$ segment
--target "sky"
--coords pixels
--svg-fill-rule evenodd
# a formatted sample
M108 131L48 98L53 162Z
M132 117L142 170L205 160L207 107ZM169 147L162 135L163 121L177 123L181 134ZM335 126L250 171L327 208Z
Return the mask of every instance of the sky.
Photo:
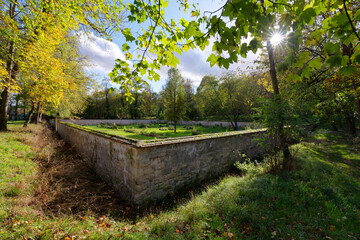
M79 32L80 49L79 50L81 54L87 56L91 64L88 71L97 74L100 81L105 78L109 78L107 75L113 70L116 58L125 59L123 52L121 50L121 46L124 42L123 38L120 35L113 37L114 41L112 42L100 37L96 36L92 33L86 34ZM210 45L205 48L204 51L197 49L190 50L178 56L180 62L177 67L184 78L192 80L195 89L200 83L202 78L206 75L218 76L227 71L240 71L246 74L250 72L255 65L254 62L258 56L250 52L246 59L241 59L238 63L231 65L229 69L221 69L217 66L210 67L210 64L206 60L211 53L212 45L210 40ZM193 0L188 3L197 2L199 8L202 15L204 11L213 11L219 8L225 2L220 0ZM166 19L174 18L175 20L180 18L187 17L184 13L179 11L175 0L169 0L169 6L165 13L168 18ZM160 82L148 81L153 91L159 92L166 81L168 68L162 67L159 73L160 75ZM142 28L143 26L133 25L124 25L135 30Z

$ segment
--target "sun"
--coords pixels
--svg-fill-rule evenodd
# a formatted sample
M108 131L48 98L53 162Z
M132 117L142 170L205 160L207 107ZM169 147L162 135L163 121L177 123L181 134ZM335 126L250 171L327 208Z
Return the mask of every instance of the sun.
M270 40L272 45L275 46L279 44L284 40L284 36L282 34L278 33L274 33L271 38Z

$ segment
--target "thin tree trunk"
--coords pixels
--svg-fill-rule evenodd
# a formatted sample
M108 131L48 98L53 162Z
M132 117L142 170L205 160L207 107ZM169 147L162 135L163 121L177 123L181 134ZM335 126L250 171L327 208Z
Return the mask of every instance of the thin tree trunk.
M31 110L30 110L23 126L23 127L27 127L29 123L35 108L35 104L33 103L32 102Z
M344 56L348 56L349 57L349 61L348 65L350 65L352 64L351 57L353 56L354 52L354 48L352 44L351 43L347 45L343 44L342 43L342 48L343 54ZM360 128L360 100L358 96L355 96L355 105L357 112L359 126ZM352 80L351 83L352 83L352 87L355 93L357 90L358 86L354 80ZM345 7L345 2L344 5Z
M12 120L12 110L13 106L12 105L11 94L10 94L8 106L9 106L7 112L8 110L8 117L9 115L8 119L11 120Z
M354 120L350 114L349 110L345 109L347 110L344 110L344 113L345 119L348 125L349 132L354 136L356 136L356 129Z
M270 75L271 77L275 100L276 102L281 103L281 99L279 90L277 77L275 65L274 54L272 45L270 40L267 40L267 47L270 66ZM275 131L276 131L276 135L280 136L279 137L279 146L283 153L284 161L284 165L286 166L288 161L291 160L291 156L289 148L289 144L287 143L287 139L284 130L284 123L282 119L281 118L277 124ZM278 107L276 110L279 111Z
M15 120L18 120L18 106L19 100L18 96L16 96L15 111L15 116L14 114Z
M25 115L26 117L26 103L27 102L23 101L23 120L27 119L26 118Z
M358 125L359 129L360 127L360 98L358 97L355 98L355 103L357 111Z

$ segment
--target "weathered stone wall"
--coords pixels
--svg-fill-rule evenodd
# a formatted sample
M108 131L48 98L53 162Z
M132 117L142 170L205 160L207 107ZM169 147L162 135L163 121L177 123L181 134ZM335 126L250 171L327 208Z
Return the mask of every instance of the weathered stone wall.
M68 122L72 122L78 125L86 126L87 125L96 125L101 123L106 124L131 125L129 124L149 124L158 123L163 124L167 122L168 121L162 120L138 120L134 119L134 120L130 119L126 120L114 119L80 119L78 120L63 120L61 121ZM213 126L232 127L232 126L230 122L222 121L179 121L180 126L181 125L194 125L209 126ZM238 122L238 126L244 128L248 126L253 126L254 124L255 123L247 122Z
M67 123L58 123L58 132L63 139L70 144L87 159L88 163L94 168L96 172L124 198L136 204L142 204L148 201L158 200L182 188L190 186L209 178L217 176L229 169L238 158L240 152L245 153L250 157L260 155L261 151L254 139L262 134L265 130L255 130L217 134L212 134L168 140L150 142L136 141L129 141L123 138L110 136L89 130Z

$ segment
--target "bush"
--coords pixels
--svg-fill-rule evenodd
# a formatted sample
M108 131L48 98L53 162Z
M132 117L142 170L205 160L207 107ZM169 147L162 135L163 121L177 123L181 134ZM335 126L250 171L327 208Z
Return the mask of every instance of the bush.
M140 124L139 128L147 128L149 126L146 124Z
M197 130L195 126L192 128L192 135L197 135L201 134L201 132Z
M245 155L246 154L241 154L241 156L239 157L243 158L239 161L235 162L234 166L240 170L242 174L250 176L256 176L266 172L266 165L267 165L265 161L261 163L259 163L255 160L252 160Z
M155 131L153 131L149 133L148 132L148 136L154 137L158 137L158 133L155 132Z

